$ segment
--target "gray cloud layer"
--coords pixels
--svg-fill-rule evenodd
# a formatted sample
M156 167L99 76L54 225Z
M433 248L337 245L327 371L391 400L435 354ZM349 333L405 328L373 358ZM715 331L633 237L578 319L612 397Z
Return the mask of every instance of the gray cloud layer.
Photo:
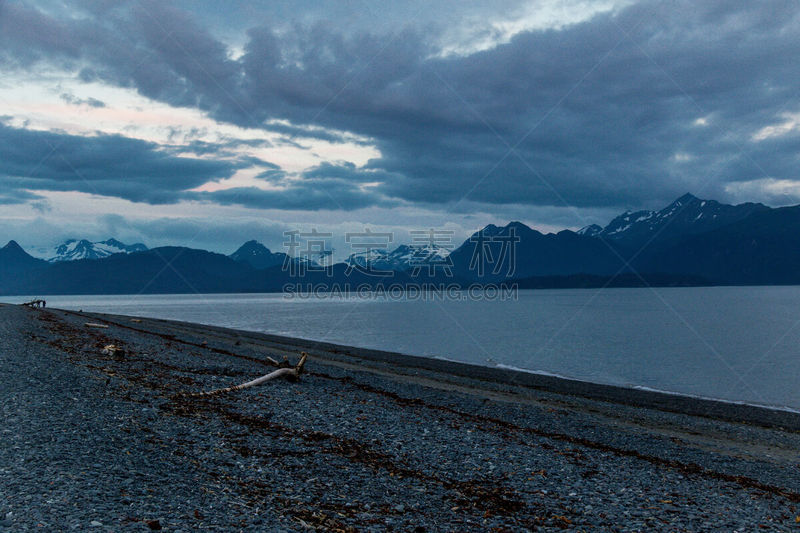
M0 1L0 65L12 70L45 61L79 70L82 78L137 89L141 94L173 105L202 108L218 120L254 128L273 118L356 133L373 139L383 155L360 169L348 165L315 168L285 191L236 190L203 195L205 199L226 203L315 209L333 204L346 209L395 201L451 205L463 199L491 204L568 205L597 207L661 204L686 191L724 198L725 184L766 178L795 179L800 136L796 132L756 143L750 137L761 128L784 120L780 114L799 111L795 103L800 84L795 58L800 56L800 6L778 0L762 2L640 2L613 15L607 14L561 30L520 33L508 44L468 56L438 57L431 34L408 26L394 34L340 33L321 25L296 25L293 32L278 34L270 25L250 28L242 57L232 60L225 45L187 13L153 2L91 5L89 16L60 21L36 10ZM145 201L164 201L158 191L134 191L130 183L98 180L107 193ZM170 192L195 182L192 170L176 178ZM54 188L62 187L64 169L47 167ZM15 177L29 170L22 165L3 171ZM367 180L382 182L368 191L358 186ZM223 166L216 175L231 171Z
M177 201L186 190L197 187L211 180L227 178L237 169L233 163L177 157L161 151L156 144L115 135L99 135L90 137L15 128L0 123L0 182L4 191L17 191L10 199L28 200L20 189L74 191L126 198L135 201L153 203L169 203Z
M351 209L373 205L391 205L390 201L381 199L373 192L361 188L357 182L334 173L312 172L306 179L284 181L285 174L270 163L257 161L218 161L174 156L156 144L115 135L100 135L89 137L52 132L36 131L10 127L0 123L0 204L24 203L42 198L26 190L76 191L156 204L173 203L182 200L207 201L225 205L235 204L252 207L302 210L335 209ZM241 166L250 166L255 163L273 167L259 176L263 181L279 183L280 188L265 190L252 187L237 187L214 192L189 191L211 181L228 178Z

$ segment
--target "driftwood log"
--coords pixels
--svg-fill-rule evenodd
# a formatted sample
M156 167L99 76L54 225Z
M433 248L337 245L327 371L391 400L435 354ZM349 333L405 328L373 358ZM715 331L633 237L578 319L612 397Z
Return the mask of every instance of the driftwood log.
M278 378L284 378L293 381L298 379L302 373L306 361L308 356L307 352L302 352L299 362L293 367L286 367L278 369L270 373L253 380L238 385L210 391L192 394L189 396L196 397L200 397L216 395L248 388L253 387Z
M109 355L113 356L120 355L124 355L125 351L121 348L114 344L110 344L105 346L101 353L104 355Z

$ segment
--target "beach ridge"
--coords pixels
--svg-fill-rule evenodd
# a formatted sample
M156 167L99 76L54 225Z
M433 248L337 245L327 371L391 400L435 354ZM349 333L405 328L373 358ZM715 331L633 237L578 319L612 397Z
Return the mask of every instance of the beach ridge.
M17 529L89 524L92 520L114 529L147 527L147 520L171 528L297 529L307 527L342 531L395 528L410 531L566 528L569 530L794 528L800 502L797 450L800 449L800 434L784 424L734 422L713 415L634 405L641 391L619 403L613 397L592 397L597 390L566 390L562 379L158 319L1 306L3 370L6 375L3 406L9 445L0 453L7 467L0 478L0 509ZM274 366L266 357L295 361L302 350L311 354L299 383L278 381L214 397L190 398L189 394L235 385L266 373ZM54 479L56 488L28 488L34 500L20 501L21 489L40 475ZM107 325L107 329L86 327L87 321ZM80 503L66 509L67 496ZM120 353L102 351L113 344ZM534 384L523 379L527 375L536 379Z

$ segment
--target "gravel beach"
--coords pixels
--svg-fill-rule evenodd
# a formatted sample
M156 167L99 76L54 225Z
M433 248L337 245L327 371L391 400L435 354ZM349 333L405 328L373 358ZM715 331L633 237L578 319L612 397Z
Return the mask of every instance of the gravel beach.
M800 435L790 415L763 424L738 422L735 407L715 406L731 416L713 417L635 406L633 401L604 401L590 394L565 394L554 387L533 387L509 371L505 380L449 372L445 361L426 369L402 358L378 359L344 348L177 322L0 305L0 414L0 531L204 531L517 531L538 530L617 531L800 531ZM245 382L276 369L269 359L297 361L301 349L311 354L300 381L276 380L251 389L204 397L189 395ZM103 354L103 348L112 343L122 351ZM109 327L86 327L87 321Z

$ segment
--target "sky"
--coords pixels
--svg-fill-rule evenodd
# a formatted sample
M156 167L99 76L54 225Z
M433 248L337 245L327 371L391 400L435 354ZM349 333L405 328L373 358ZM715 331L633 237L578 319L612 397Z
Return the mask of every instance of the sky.
M624 210L661 208L684 193L731 203L752 201L774 206L800 203L800 66L800 4L790 1L737 1L533 0L372 2L368 1L255 1L0 0L0 240L15 239L34 255L47 256L54 245L68 238L115 239L152 245L184 245L231 254L244 240L257 239L275 251L283 250L286 230L332 232L336 256L347 256L346 232L393 231L395 244L412 241L411 231L433 228L451 233L454 245L487 224L518 220L545 232L605 223Z

